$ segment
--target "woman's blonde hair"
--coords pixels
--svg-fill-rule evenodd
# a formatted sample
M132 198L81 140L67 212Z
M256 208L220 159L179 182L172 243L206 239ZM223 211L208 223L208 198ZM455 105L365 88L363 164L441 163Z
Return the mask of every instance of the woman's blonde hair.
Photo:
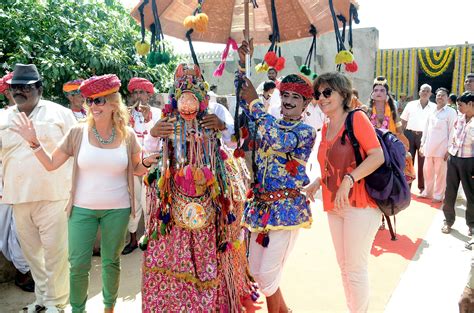
M115 109L112 114L112 123L116 130L118 136L121 140L125 140L129 136L129 132L127 131L127 127L129 123L130 116L127 108L123 102L122 98L120 93L116 92L109 95L105 96L106 102L111 104L115 106ZM86 121L91 129L95 124L91 110L89 108L87 115Z

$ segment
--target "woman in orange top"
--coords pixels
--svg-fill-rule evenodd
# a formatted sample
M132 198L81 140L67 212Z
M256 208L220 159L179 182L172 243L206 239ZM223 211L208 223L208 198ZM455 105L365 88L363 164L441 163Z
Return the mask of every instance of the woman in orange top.
M351 83L347 77L340 73L335 72L321 75L314 81L314 96L323 112L330 121L322 127L322 139L318 153L318 158L321 168L322 177L315 180L306 190L308 196L313 199L317 190L322 186L323 202L324 209L328 214L329 225L338 263L340 267L347 305L350 312L367 312L369 300L368 259L369 253L380 222L381 213L375 202L367 193L364 182L364 178L378 168L384 161L383 153L373 127L365 113L359 111L354 113L354 133L360 144L360 152L365 160L357 167L353 149L348 137L344 132L345 128L344 123L349 112L352 94ZM345 139L341 140L344 133Z

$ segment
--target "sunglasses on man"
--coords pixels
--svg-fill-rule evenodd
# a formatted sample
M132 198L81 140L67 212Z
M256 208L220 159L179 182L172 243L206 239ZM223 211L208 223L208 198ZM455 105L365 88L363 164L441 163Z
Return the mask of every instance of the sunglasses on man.
M325 88L322 92L319 92L317 89L314 93L314 96L315 100L319 100L321 95L323 95L326 99L330 98L331 95L333 91L334 90L328 87L329 88Z
M91 98L86 98L86 103L90 108L94 103L97 106L101 106L105 105L106 101L106 98L104 97L100 97L96 98L93 99Z
M21 91L27 93L31 92L33 89L37 89L36 88L35 84L11 84L9 88L12 91Z
M70 91L65 93L67 97L68 96L72 96L80 94L80 90L72 90L74 91Z

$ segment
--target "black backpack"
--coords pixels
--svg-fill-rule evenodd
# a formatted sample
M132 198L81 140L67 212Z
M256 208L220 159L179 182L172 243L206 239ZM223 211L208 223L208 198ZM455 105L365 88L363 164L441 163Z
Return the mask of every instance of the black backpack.
M393 134L389 131L382 129L375 128L376 134L382 148L385 160L383 164L371 174L364 178L367 192L375 201L387 220L392 240L396 240L396 236L389 217L394 216L401 211L409 206L411 199L410 189L404 176L406 150L402 142ZM360 146L358 141L354 134L353 127L353 117L356 111L360 111L365 114L362 110L358 109L349 112L345 122L345 130L342 139L344 140L346 134L347 134L354 149L357 167L361 164L363 160L359 150ZM396 227L395 216L394 218L394 224Z

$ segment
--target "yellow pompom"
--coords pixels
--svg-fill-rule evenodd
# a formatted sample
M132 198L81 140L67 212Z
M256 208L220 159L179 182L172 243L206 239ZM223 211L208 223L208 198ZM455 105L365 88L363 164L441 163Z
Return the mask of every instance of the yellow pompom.
M262 67L262 68L266 74L267 71L268 73L269 67L270 66L266 63L264 63Z
M196 15L194 21L194 29L199 32L203 32L207 31L208 25L208 20L209 22L208 16L204 13L200 13Z
M209 89L210 87L208 82L204 82L205 91L207 91L205 92L209 91Z
M260 63L255 66L255 69L258 74L259 73L266 73L268 71L269 67L267 63Z
M337 54L335 58L335 62L337 65L342 64L348 63L352 63L354 59L354 56L350 52L346 50L342 50Z
M188 16L184 19L183 24L185 28L190 29L190 28L194 28L195 18L195 16L190 15L192 16Z
M149 53L150 49L150 43L149 45L146 41L142 43L141 41L137 41L135 44L135 48L136 48L138 54L142 56L146 55Z

